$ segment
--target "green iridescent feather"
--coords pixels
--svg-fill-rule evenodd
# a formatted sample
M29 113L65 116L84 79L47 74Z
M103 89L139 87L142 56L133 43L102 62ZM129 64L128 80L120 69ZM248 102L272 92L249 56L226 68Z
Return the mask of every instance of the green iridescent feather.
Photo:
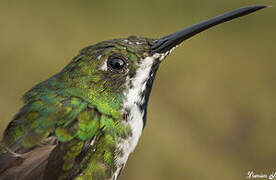
M8 126L5 132L1 144L0 153L7 153L8 149L17 153L27 153L40 146L50 137L55 137L58 143L49 156L47 165L44 173L45 179L75 179L79 180L90 179L109 179L116 170L115 161L115 156L121 153L115 148L120 140L128 137L131 133L130 127L122 124L121 121L122 115L121 110L124 99L124 85L127 74L119 74L99 71L99 68L109 56L115 53L120 53L130 60L130 70L128 74L130 77L134 76L137 67L136 62L140 59L144 52L148 51L148 46L136 45L133 42L133 47L126 47L126 41L117 39L112 41L99 43L99 44L85 48L59 73L47 80L39 84L24 95L23 99L25 104ZM149 39L139 39L147 44Z

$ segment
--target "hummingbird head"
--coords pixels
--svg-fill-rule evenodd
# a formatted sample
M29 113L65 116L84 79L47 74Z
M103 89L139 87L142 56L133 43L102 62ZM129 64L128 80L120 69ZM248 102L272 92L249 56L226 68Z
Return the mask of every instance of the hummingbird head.
M138 106L145 120L146 114L146 108L153 81L157 70L161 61L165 56L162 54L156 53L152 54L152 48L156 41L157 40L143 37L129 36L131 37L105 41L82 49L78 55L72 60L70 64L66 66L62 72L57 75L58 79L62 80L64 85L64 82L73 86L79 97L79 94L88 94L89 101L102 113L113 116L113 118L117 118L121 115L128 116L133 105Z
M138 115L143 118L143 126L145 125L148 100L154 79L159 66L164 59L171 51L185 40L211 27L233 19L256 11L267 6L248 6L250 7L241 8L202 22L158 39L153 39L142 37L131 36L127 38L117 39L101 42L95 45L84 48L61 72L52 78L60 83L51 83L62 88L67 94L83 98L89 102L93 106L97 108L101 113L109 115L115 118L119 118L133 114L136 118ZM137 107L133 113L133 106Z

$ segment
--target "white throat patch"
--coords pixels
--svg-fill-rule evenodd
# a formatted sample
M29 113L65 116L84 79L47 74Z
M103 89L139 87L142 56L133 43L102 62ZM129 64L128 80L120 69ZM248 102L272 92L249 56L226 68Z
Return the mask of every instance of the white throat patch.
M136 74L133 78L127 80L126 84L132 83L132 88L129 88L128 92L125 92L126 96L126 99L122 110L123 112L128 111L129 113L127 119L124 119L122 123L127 126L128 124L130 127L132 132L132 136L131 136L126 139L124 139L119 143L118 148L123 152L123 156L116 158L116 165L123 166L126 162L130 153L134 151L142 132L143 128L143 117L145 112L141 111L139 106L143 104L146 99L140 95L145 91L147 80L149 79L151 70L155 59L159 57L155 55L151 57L146 57L145 59L141 60L141 64L139 64L139 68L137 69Z
M140 107L145 101L145 97L141 95L145 90L148 79L152 76L151 72L155 59L159 59L161 62L174 48L172 50L162 54L156 53L154 55L141 60L141 64L139 66L134 77L130 79L127 79L126 83L127 87L131 82L132 88L128 88L128 92L123 92L126 96L122 110L123 113L128 112L127 118L122 120L122 124L126 126L130 126L131 131L131 135L126 139L121 139L120 143L117 146L122 153L116 157L116 164L117 168L118 168L116 172L118 172L123 168L127 161L128 157L134 150L142 133L143 127L143 123L144 111ZM119 174L115 173L112 178L116 180L118 175Z

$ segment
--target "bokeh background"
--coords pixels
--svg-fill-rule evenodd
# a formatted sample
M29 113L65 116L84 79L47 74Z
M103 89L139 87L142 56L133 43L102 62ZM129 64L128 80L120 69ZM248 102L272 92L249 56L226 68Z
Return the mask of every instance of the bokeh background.
M134 154L130 156L128 163L121 176L120 180L162 180L171 179L208 180L221 179L228 180L245 179L248 171L253 171L257 173L270 173L276 170L276 111L276 53L275 49L276 39L276 2L272 0L263 1L249 0L145 0L83 0L79 1L63 0L58 1L12 0L6 1L2 0L0 4L0 126L0 133L22 105L21 96L31 87L62 69L77 53L79 49L100 41L132 35L144 36L157 38L198 22L236 8L243 6L255 4L263 4L274 5L274 8L269 8L253 14L219 26L201 34L187 41L166 59L159 70L150 99L147 125Z

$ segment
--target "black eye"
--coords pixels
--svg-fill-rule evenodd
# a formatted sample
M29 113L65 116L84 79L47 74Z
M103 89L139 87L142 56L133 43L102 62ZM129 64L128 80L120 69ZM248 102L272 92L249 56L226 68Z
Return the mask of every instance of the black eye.
M121 70L125 67L126 63L124 59L120 57L113 56L109 57L109 58L107 62L108 67L114 70Z

